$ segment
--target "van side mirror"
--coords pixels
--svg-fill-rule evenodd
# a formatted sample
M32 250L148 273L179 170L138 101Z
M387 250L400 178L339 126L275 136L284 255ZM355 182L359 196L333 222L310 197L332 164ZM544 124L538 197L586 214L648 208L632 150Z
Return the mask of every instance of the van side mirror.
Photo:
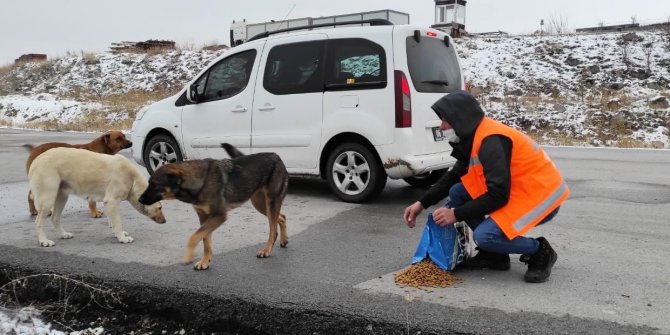
M201 98L201 97L198 92L198 89L199 85L197 84L192 84L187 88L186 97L188 101L192 103L196 103L200 102Z

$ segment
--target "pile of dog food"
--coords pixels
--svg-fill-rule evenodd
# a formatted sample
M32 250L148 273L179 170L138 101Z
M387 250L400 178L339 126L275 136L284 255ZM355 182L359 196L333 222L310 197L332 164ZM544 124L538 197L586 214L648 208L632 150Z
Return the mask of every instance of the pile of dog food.
M419 289L439 288L445 288L461 282L462 280L454 276L451 272L443 270L430 260L427 259L408 267L404 270L395 274L394 279L396 285L402 287L407 287L407 286Z

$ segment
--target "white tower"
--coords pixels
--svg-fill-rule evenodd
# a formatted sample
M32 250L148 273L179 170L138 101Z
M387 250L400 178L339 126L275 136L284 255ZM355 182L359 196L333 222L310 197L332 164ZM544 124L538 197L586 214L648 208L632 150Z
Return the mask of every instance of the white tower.
M465 33L466 0L435 0L435 24L430 27L449 33L453 37L458 37Z

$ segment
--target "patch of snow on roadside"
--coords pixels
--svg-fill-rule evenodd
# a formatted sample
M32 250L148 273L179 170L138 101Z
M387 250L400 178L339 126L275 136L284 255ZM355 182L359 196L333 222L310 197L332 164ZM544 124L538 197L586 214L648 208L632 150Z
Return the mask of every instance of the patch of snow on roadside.
M55 95L44 93L28 96L14 95L4 96L0 96L0 118L16 125L20 125L31 121L58 120L63 123L71 122L84 113L93 110L99 110L104 108L103 104L91 102L81 102L72 100L62 99Z
M40 314L38 310L31 307L27 307L17 310L0 309L0 334L38 335L102 335L105 330L101 327L79 331L65 332L53 329L49 323L45 323L39 318Z

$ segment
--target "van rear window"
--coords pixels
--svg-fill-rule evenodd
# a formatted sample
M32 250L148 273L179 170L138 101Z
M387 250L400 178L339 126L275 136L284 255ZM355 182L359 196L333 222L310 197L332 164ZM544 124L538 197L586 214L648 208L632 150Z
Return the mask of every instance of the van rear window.
M461 72L453 44L448 48L442 39L427 37L422 37L418 43L411 35L406 40L408 64L410 74L414 87L418 92L435 93L448 93L457 90L462 89Z

